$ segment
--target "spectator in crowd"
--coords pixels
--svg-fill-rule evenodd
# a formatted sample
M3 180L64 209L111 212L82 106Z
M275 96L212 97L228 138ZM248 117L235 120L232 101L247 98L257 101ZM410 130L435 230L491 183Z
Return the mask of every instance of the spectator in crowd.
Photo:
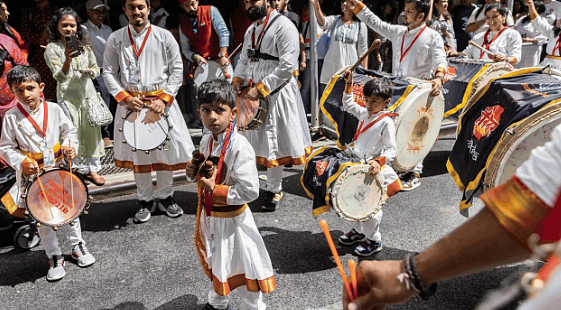
M8 21L10 14L6 5L5 1L0 0L0 33L8 36L12 38L18 46L23 53L24 52L26 59L29 53L29 47L22 38L20 34L12 27L8 23Z
M550 24L559 27L561 26L561 2L553 0L544 0L544 3L546 7L546 11L544 13L547 20Z
M75 11L70 8L61 8L56 11L49 22L47 28L49 40L44 56L47 64L51 70L53 76L57 81L57 98L59 103L63 103L67 107L74 125L76 128L79 141L78 158L74 160L81 161L74 165L78 173L82 175L87 180L99 186L105 184L105 179L98 174L101 169L101 163L100 159L104 154L104 145L100 128L89 126L85 103L86 100L98 100L96 91L92 80L99 76L100 72L95 55L84 34L84 30L80 24L80 19ZM75 50L65 45L65 36L75 36L80 50Z
M162 28L166 29L166 26L167 18L169 14L162 5L160 0L151 0L151 6L150 21L152 24Z
M46 28L54 13L55 7L49 0L34 0L34 5L29 8L23 8L21 16L20 29L22 37L29 46L30 51L28 58L29 64L38 70L45 85L44 92L44 97L52 101L56 101L57 96L56 91L57 83L54 79L51 72L48 67L43 56L44 50L43 46L47 45L48 41L48 36Z
M296 27L298 27L300 23L299 15L289 10L288 9L289 4L290 0L272 0L272 2L273 8L277 10L278 12L287 17L291 20Z
M378 33L376 33L377 38L379 38L382 42L378 50L379 54L380 61L382 65L380 70L388 73L392 73L392 63L393 53L391 40L385 37ZM383 21L391 24L395 24L397 20L397 7L391 2L379 2L377 6L374 7L373 12Z
M448 11L448 0L434 0L432 21L431 28L437 31L442 37L443 41L445 45L445 50L450 50L455 51L457 47L456 43L455 34L453 27L453 22L449 12Z
M100 0L88 0L86 3L88 18L87 22L81 25L85 33L89 35L92 50L93 50L99 68L103 68L103 56L107 40L112 32L111 28L103 23L109 7ZM101 74L93 80L96 91L100 92L103 101L109 106L111 111L114 113L117 103L108 91L102 76ZM101 127L101 129L105 147L112 147L113 145L111 138L111 129L112 125Z
M129 23L128 17L123 13L122 12L119 16L119 23L121 28L122 28L128 25Z
M22 50L20 48L16 41L11 37L5 34L0 34L0 46L9 53L4 60L4 64L0 68L0 126L1 126L3 117L8 110L16 105L17 101L8 84L6 79L7 75L11 68L17 65L28 65L27 54Z
M470 17L472 13L477 7L472 0L461 0L460 4L452 9L452 13L454 17L453 24L457 46L457 50L464 50L467 46L470 39L471 41L472 35L466 29Z
M473 36L477 35L477 34L486 32L489 28L489 26L486 22L485 12L488 6L497 2L500 6L500 0L485 0L485 5L473 11L469 18L468 23L466 27L466 32L473 32ZM505 25L509 27L514 27L514 21L511 13L508 9L506 18Z
M527 14L527 7L524 5L522 0L515 0L513 4L513 10L512 14L514 18L515 24L519 19Z
M539 31L533 24L529 16L527 13L517 20L515 24L515 30L519 32L522 38L523 43L522 48L522 55L520 61L514 66L517 68L534 67L540 64L540 56L542 53L542 46L546 43L548 38ZM534 4L538 14L542 14L546 11L543 1L536 1Z
M299 79L301 86L300 90L306 114L311 113L311 83L312 75L310 59L311 59L311 35L312 31L310 28L309 11L309 7L307 5L303 7L301 15L301 21L299 29L300 35L302 36L303 46L303 51L301 46L300 62L304 61L306 63L300 65L300 69L305 69L300 71ZM316 54L318 57L317 61L318 65L318 74L321 74L321 70L323 63L323 58L321 58ZM316 21L315 25L316 33L318 38L322 31ZM319 93L318 97L322 95Z

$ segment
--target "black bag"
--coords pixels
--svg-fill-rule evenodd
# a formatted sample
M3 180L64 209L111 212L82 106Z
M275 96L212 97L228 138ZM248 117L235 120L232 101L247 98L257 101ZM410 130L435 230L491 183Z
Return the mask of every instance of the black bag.
M7 60L13 63L13 59L12 58L8 52L4 47L4 46L0 44L0 75L1 77L4 73L5 67L5 61Z

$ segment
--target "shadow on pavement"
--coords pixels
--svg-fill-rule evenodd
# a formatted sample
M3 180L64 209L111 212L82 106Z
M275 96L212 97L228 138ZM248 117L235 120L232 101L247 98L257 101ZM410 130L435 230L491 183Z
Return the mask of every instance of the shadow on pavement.
M6 253L0 254L0 261L2 261L2 275L0 278L0 287L9 286L14 287L19 284L30 282L32 283L41 278L46 276L48 269L48 260L43 250L39 251L19 251L15 249Z
M153 309L154 310L174 310L178 309L191 310L198 310L203 309L206 302L199 304L197 296L191 295L184 295L169 302ZM102 310L150 310L140 302L125 302L118 305L113 308L107 308Z

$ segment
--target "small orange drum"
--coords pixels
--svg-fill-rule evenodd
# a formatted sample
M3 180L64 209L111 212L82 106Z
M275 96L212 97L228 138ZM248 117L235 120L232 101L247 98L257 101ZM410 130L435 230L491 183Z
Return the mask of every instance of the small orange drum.
M70 223L82 214L88 203L89 196L87 187L84 181L78 176L66 170L57 168L43 172L40 176L32 179L27 187L25 197L27 209L31 217L39 223L52 227L55 227Z
M264 121L267 114L267 110L265 106L266 102L264 99L256 100L248 100L247 94L251 88L247 87L242 89L241 93L238 97L239 106L238 111L238 130L257 130Z

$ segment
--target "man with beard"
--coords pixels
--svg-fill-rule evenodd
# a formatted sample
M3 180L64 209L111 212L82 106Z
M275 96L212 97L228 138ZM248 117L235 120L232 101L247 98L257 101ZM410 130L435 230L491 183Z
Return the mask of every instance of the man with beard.
M148 19L150 8L150 0L123 0L123 5L130 24L114 32L109 36L104 54L103 76L108 90L119 103L115 117L115 128L122 128L127 110L140 111L147 107L151 116L157 119L164 113L168 115L168 120L172 127L169 133L168 150L155 150L148 153L139 151L134 152L131 146L121 142L125 138L120 130L115 130L115 166L133 170L139 201L139 209L134 218L135 223L147 222L155 208L151 171L157 171L158 208L170 217L179 217L184 211L174 202L172 183L174 170L185 169L194 148L186 125L177 103L174 98L183 80L183 67L179 46L170 31L151 25ZM151 140L150 135L141 138Z
M305 163L305 157L311 153L311 140L301 97L296 79L293 75L298 68L298 58L300 47L298 30L290 20L275 10L268 9L266 0L245 0L247 16L253 23L246 32L241 56L235 71L233 85L239 93L244 85L250 86L248 97L252 100L256 100L260 97L268 101L267 114L262 125L256 130L246 130L245 135L255 149L257 163L267 167L267 191L262 206L263 210L273 211L278 208L282 197L282 181L283 165L301 165Z
M431 96L436 96L440 93L446 72L447 64L443 41L439 33L427 26L425 22L430 6L429 1L417 0L406 0L403 15L403 25L392 25L383 21L358 0L346 0L349 4L354 5L353 11L359 19L376 32L389 39L394 47L393 64L393 75L403 78L408 77L423 79L431 79L432 87ZM417 166L401 176L404 191L412 190L420 186L420 176L423 166L421 161Z
M183 20L180 25L180 38L181 48L183 55L197 65L206 64L206 59L217 60L221 66L225 66L229 64L228 54L229 38L229 32L225 23L220 13L216 7L208 5L199 6L199 0L179 0L179 3L186 12L188 17Z

